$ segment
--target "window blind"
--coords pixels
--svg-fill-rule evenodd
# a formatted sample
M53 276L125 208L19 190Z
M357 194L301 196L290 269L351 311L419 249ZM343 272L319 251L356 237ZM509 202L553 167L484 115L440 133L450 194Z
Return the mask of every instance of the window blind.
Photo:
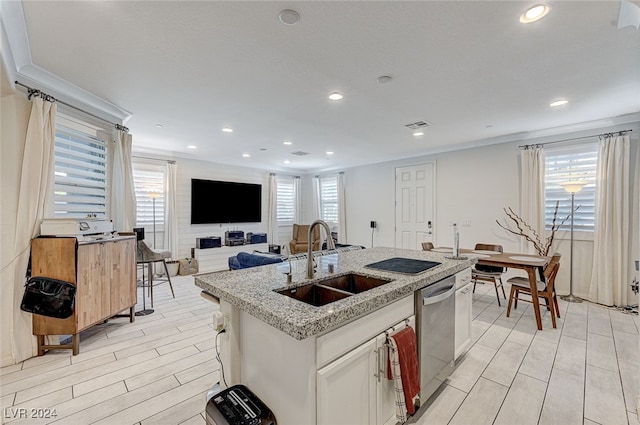
M320 177L320 193L321 219L329 223L336 224L338 223L338 195L337 180L336 176L332 176L328 177Z
M277 221L279 225L284 225L293 224L295 216L295 205L294 182L293 177L279 177L277 180Z
M139 164L133 163L133 175L136 198L136 225L139 227L152 226L154 222L154 209L155 207L155 222L156 226L163 226L165 214L165 196L164 183L165 177L164 168L150 169ZM154 206L154 198L151 196L156 196Z
M54 177L54 218L83 218L88 217L107 218L108 192L107 159L107 145L106 141L80 131L68 128L61 125L56 125L54 154L55 158Z
M575 193L575 206L579 207L574 216L574 230L594 232L595 206L596 174L598 151L598 142L593 142L576 146L549 149L545 149L545 226L550 229L556 202L560 201L557 218L557 223L568 216L571 211L571 195L559 184L571 180L580 180L588 182L579 193ZM559 230L570 230L570 219L569 218Z

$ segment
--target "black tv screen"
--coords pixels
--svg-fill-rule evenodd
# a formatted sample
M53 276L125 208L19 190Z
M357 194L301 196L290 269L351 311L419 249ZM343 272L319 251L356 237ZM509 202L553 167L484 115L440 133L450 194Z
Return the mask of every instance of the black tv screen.
M261 222L262 186L257 184L231 182L196 179L191 179L191 224L232 223L242 223Z

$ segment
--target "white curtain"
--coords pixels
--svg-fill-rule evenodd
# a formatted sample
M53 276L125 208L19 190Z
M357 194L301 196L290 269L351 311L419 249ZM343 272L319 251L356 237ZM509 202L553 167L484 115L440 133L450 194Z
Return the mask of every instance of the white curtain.
M312 193L313 197L312 214L312 221L314 221L321 218L320 210L321 210L320 184L320 177L316 175L312 179Z
M344 172L340 172L337 177L338 211L338 219L339 225L338 238L338 242L345 244L347 243L346 224L346 213Z
M131 231L135 225L136 221L136 201L131 160L132 136L125 131L115 129L113 133L113 138L114 142L109 150L110 154L110 217L113 222L114 230Z
M12 284L12 307L13 311L10 335L10 340L2 343L10 344L14 363L20 362L37 354L37 346L35 338L32 334L32 315L20 310L26 271L30 252L30 240L39 235L41 221L52 204L54 160L56 104L36 96L32 100L31 111L26 136L21 173L13 252L3 260L8 257L7 267L13 267L13 282L3 282L3 284ZM3 301L3 308L7 307ZM3 290L3 295L8 293Z
M545 167L544 152L542 147L529 147L521 151L521 164L522 168L521 189L521 215L524 221L530 225L535 231L543 243L545 236L545 219L544 215L545 205ZM524 252L537 253L533 245L521 237L521 250Z
M179 258L178 251L178 233L177 210L176 192L177 188L177 164L173 161L169 161L166 166L165 181L165 214L164 221L165 225L164 238L164 249L170 251L173 259Z
M268 206L267 229L267 237L268 243L272 244L279 245L277 211L277 175L270 172L268 186Z
M301 184L301 180L299 176L295 176L293 181L294 193L294 223L301 223L302 217L302 207Z
M591 301L606 305L615 305L620 306L627 305L627 286L630 282L630 276L628 270L630 260L629 240L630 224L630 212L629 157L630 143L629 136L609 136L600 141L599 147L597 169L595 228L594 241L594 257L589 295Z

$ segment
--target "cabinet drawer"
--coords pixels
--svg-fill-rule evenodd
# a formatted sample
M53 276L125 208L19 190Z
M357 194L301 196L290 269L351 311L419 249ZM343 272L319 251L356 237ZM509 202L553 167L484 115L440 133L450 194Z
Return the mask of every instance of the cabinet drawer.
M347 352L399 322L413 315L414 313L414 296L411 294L374 312L360 318L340 328L330 332L317 338L317 368L320 368Z

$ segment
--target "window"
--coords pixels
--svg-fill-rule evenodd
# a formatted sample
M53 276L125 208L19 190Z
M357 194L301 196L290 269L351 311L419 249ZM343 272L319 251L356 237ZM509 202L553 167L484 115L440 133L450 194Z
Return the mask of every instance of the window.
M54 200L53 217L58 218L83 218L87 217L108 218L108 180L107 165L108 151L107 136L97 128L85 123L80 123L57 115L55 133Z
M575 206L579 207L574 216L574 230L594 232L596 173L598 150L597 142L575 146L545 149L545 227L550 229L556 202L560 201L557 218L557 222L568 216L571 210L571 195L564 190L560 183L565 181L578 179L588 182L581 191L575 194ZM569 218L559 230L570 230L570 219Z
M330 176L328 177L320 177L320 218L328 223L334 224L338 224L338 199L337 176Z
M277 221L279 226L284 226L293 224L295 219L295 199L294 178L286 176L280 177L277 178Z
M164 229L165 193L164 185L165 177L165 167L155 164L133 163L132 167L136 199L136 225L139 227L148 227L150 230L154 224L154 216L157 231L160 232Z

